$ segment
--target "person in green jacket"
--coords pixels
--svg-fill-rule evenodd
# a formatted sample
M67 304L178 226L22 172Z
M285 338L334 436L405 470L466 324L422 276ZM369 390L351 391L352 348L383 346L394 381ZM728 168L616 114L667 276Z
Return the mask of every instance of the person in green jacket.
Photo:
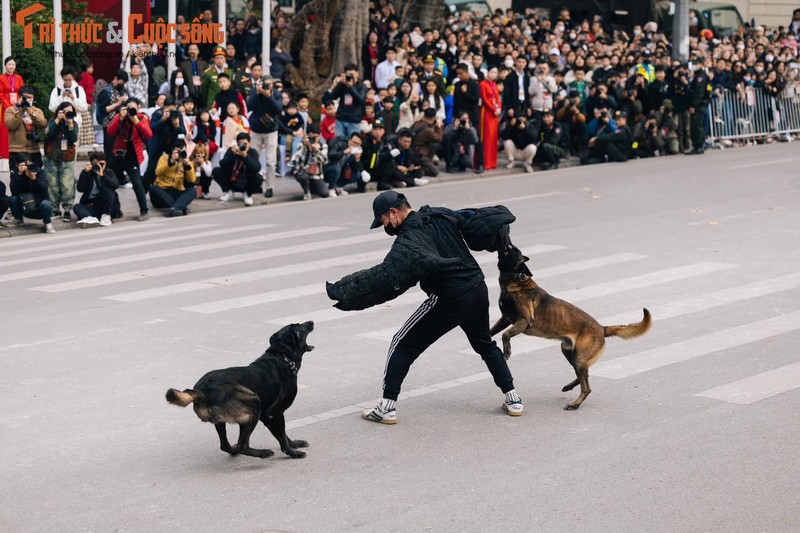
M206 104L206 109L211 109L214 104L216 95L220 90L218 82L218 76L224 72L233 80L233 71L226 66L226 56L225 49L220 46L216 46L212 54L212 65L207 68L203 73L200 87L201 95Z

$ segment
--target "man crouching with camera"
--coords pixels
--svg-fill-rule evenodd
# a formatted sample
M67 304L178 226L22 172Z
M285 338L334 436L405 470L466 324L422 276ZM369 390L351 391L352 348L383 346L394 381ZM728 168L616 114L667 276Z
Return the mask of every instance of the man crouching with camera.
M155 208L169 208L165 216L170 217L180 216L188 214L188 206L196 196L196 175L193 164L188 158L184 139L179 138L175 143L171 151L161 155L156 166L155 181L149 188L151 202Z
M218 168L214 168L212 174L213 179L219 184L223 192L220 201L225 202L233 199L235 192L242 192L244 205L249 206L254 205L252 195L261 191L262 177L259 173L261 169L258 152L249 146L251 140L249 134L242 132L236 136L236 145L226 151L224 156L220 163Z
M118 218L122 216L119 197L116 190L119 186L118 179L115 174L108 166L103 151L89 152L89 160L79 177L77 185L77 191L83 193L79 202L72 207L77 219L77 225L84 229L98 224L103 227L111 226L113 218Z
M7 226L20 225L24 223L24 217L43 220L43 228L45 233L56 233L51 220L53 207L49 199L47 179L41 175L40 171L32 160L28 159L23 155L18 155L16 161L16 168L12 168L10 179L11 197L10 206L14 219L13 223L6 224Z

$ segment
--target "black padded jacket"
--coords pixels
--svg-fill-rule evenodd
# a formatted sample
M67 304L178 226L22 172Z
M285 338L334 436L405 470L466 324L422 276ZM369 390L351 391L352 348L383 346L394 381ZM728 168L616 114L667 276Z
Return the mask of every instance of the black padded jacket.
M336 307L343 310L361 310L394 299L418 283L424 292L446 299L461 296L484 280L483 272L469 251L459 228L467 220L461 213L444 208L432 208L424 206L417 211L411 211L400 227L391 249L381 264L353 273L332 284L327 283L327 293L330 298L337 301Z

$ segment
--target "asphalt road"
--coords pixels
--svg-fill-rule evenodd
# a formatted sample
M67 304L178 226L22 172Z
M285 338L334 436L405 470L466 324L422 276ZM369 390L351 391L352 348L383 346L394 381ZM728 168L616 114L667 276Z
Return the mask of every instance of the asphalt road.
M392 334L425 298L418 288L368 312L344 313L332 308L324 293L324 282L379 262L389 248L389 236L368 229L372 194L193 214L187 217L0 240L0 292L3 302L0 383L3 399L0 415L0 531L186 531L411 532L422 531L793 532L800 529L797 492L800 395L800 181L798 148L792 143L678 157L446 183L406 191L413 205L473 206L505 203L517 216L511 238L529 255L536 280L551 293L574 302L605 324L635 322L647 306L655 322L648 336L629 341L609 338L605 355L590 371L593 392L577 412L561 409L578 395L560 391L574 376L555 343L529 337L515 337L511 368L527 411L518 419L502 414L502 397L459 330L447 335L418 359L405 383L395 427L361 421L356 411L379 398L384 359ZM168 387L189 388L207 370L248 363L261 354L271 333L287 322L312 319L317 323L299 377L300 393L287 415L291 437L310 441L307 459L289 460L263 425L255 430L252 445L277 450L273 458L231 457L220 451L213 427L163 400ZM479 254L495 302L498 275L492 256Z

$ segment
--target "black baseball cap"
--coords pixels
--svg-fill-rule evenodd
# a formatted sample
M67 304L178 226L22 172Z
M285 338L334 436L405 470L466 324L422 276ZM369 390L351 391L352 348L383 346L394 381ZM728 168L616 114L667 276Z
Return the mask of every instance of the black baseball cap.
M373 209L374 219L370 227L372 229L382 226L380 219L382 215L390 209L395 208L408 201L404 195L393 190L387 190L389 191L384 191L377 195L373 201Z

